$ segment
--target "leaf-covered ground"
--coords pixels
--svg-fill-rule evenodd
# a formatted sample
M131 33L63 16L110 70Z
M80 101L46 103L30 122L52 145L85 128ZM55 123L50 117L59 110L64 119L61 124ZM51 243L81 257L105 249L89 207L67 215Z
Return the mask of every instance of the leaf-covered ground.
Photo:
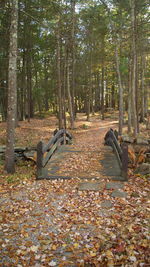
M98 118L93 117L90 122L79 120L76 128L73 132L74 140L73 148L77 150L82 151L82 153L72 154L67 161L63 159L61 165L63 174L71 172L72 180L48 180L36 181L34 175L34 169L29 164L25 167L18 167L18 174L22 169L22 176L26 177L28 172L28 179L23 179L14 183L5 183L6 176L1 168L0 203L1 208L0 219L0 266L33 266L37 267L46 266L64 266L68 267L85 266L107 267L118 266L141 266L150 266L149 227L150 202L149 199L149 180L139 176L130 175L128 182L124 183L124 191L127 195L127 198L111 197L112 190L106 189L106 185L109 181L108 177L104 176L100 160L103 156L103 139L104 135L109 128L117 126L114 121L108 119L102 123ZM30 139L31 145L35 144L41 133L42 138L46 140L54 128L55 130L55 125L50 125L48 119L31 125L26 125L28 134L31 130ZM103 186L101 190L93 191L79 190L79 184L84 181L79 178L81 172L84 177L94 177L98 180L91 182L100 182ZM30 136L25 134L25 126L22 124L17 130L18 137L20 144L28 145L25 141ZM44 135L45 128L46 139ZM22 133L21 138L19 133Z

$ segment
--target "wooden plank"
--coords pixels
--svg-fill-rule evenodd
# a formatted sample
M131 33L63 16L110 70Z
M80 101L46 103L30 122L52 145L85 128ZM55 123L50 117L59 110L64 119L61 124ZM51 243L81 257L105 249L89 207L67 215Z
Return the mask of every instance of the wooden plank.
M40 141L37 146L37 177L41 175L41 173L43 166L43 149L44 143L41 141Z
M116 147L120 156L122 155L122 150L120 146L114 133L111 129L110 131L110 136L115 144Z
M52 145L56 142L58 138L63 137L60 135L65 134L66 136L66 137L70 138L65 140L69 140L68 141L72 139L72 135L67 131L64 129L62 129L58 131L55 135L55 136L52 137L48 143L48 144L43 147L43 153L44 153L48 150L50 150Z
M55 135L55 136L52 137L48 143L48 144L43 147L43 153L44 153L48 150L49 150L52 145L53 144L54 144L60 135L64 133L65 130L63 129L59 130Z
M116 146L111 138L109 140L108 138L109 142L113 148L113 150L117 158L119 165L120 169L122 169L122 164L119 153L118 152L118 148L117 150Z
M66 136L69 137L70 141L72 139L72 135L67 131L66 132Z
M15 147L14 150L16 153L22 153L27 150L29 150L29 148L23 147ZM0 146L0 153L5 153L6 149L6 146Z
M43 168L45 166L51 157L53 153L54 153L58 146L63 140L64 142L64 137L62 137L57 140L57 141L51 148L47 153L44 159L43 160Z
M128 178L128 145L125 143L123 143L122 146L122 153L123 151L122 156L122 175L123 177L127 182Z
M42 168L38 173L36 177L36 180L45 179L47 176L48 178L48 170L46 168Z

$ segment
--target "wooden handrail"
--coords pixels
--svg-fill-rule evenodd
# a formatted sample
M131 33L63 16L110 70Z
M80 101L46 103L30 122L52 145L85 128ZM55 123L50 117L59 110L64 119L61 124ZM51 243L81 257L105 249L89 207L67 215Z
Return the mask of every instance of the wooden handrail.
M64 141L64 137L62 137L57 140L57 141L51 148L47 153L45 157L43 159L43 167L45 167L45 166L53 154L57 148L59 144L60 144ZM67 142L68 141L71 140L67 137L65 138Z
M115 134L113 130L114 129L110 129L106 134L104 140L105 138L105 144L111 146L113 149L117 158L120 168L121 169L123 178L126 180L128 179L128 174L127 176L128 168L128 145L123 143L121 147L120 144L119 144Z
M50 148L57 140L60 135L64 133L64 129L59 130L53 137L52 137L48 143L49 144L46 144L43 148L43 153L45 153L49 148L50 150Z
M67 137L71 140L72 139L72 135L67 131L64 129L59 130L53 137L52 137L48 143L49 144L47 144L43 146L43 153L47 152L55 142L56 142L60 135L61 137L62 133L64 135L65 133Z
M122 167L122 163L119 153L115 144L111 138L109 140L110 145L112 146L113 150L115 152L119 165L121 169Z
M41 141L38 143L37 148L37 178L40 177L42 177L42 171L43 169L46 165L54 153L61 144L65 144L71 140L72 139L72 135L67 131L64 129L60 129L62 130L57 131L57 133L52 137L48 143L49 144L45 144Z

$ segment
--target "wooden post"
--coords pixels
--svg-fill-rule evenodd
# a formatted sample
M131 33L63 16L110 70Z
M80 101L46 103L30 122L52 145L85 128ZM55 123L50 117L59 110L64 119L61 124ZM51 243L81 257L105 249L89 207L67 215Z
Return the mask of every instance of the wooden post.
M43 162L43 149L44 143L41 141L40 141L37 146L37 179L40 178L41 180L42 176Z
M125 181L129 180L128 179L128 145L125 143L123 143L121 147L122 147L122 175Z
M66 145L66 130L64 130L64 145Z

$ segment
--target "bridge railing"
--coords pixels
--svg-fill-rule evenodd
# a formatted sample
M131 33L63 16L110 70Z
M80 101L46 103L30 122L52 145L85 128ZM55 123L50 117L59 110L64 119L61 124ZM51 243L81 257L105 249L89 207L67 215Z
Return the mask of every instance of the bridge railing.
M118 136L117 131L113 131L113 129L110 129L106 134L104 140L105 138L105 144L108 145L112 147L117 159L119 166L121 170L121 173L125 181L126 180L128 179L128 145L126 143L122 143L121 146L118 141Z
M54 153L58 148L61 145L66 144L70 142L72 138L72 136L67 130L63 129L59 130L55 133L55 135L49 140L50 141L46 144L45 145L43 141L40 141L37 145L37 179L43 178L43 174L44 174L43 170Z

